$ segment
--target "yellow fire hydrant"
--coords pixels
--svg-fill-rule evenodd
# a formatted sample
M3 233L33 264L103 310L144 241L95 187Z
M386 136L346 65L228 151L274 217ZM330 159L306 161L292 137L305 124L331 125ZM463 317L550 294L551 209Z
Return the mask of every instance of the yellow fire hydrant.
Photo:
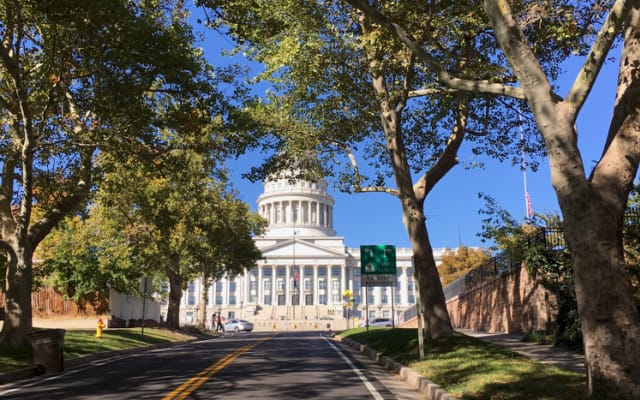
M105 326L105 325L102 319L100 318L98 319L96 330L96 337L98 338L102 338L103 336L103 330Z

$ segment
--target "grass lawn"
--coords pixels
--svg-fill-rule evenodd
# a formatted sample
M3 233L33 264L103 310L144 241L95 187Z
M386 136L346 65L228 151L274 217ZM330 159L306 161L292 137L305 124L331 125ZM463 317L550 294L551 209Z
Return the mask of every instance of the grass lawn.
M581 374L564 370L553 366L547 366L536 363L518 354L468 336L456 334L451 337L432 341L425 341L425 360L419 361L418 335L416 329L370 329L367 334L365 327L341 332L341 336L366 345L389 357L417 371L430 380L438 384L450 393L463 399L502 400L540 399L555 400L581 400L587 397L586 377Z
M65 359L72 359L85 355L100 352L147 346L155 344L187 339L191 336L182 333L158 328L145 328L143 336L140 328L124 328L120 329L106 329L103 333L103 338L95 338L95 330L66 330L64 338L64 353ZM31 346L16 350L5 347L0 347L0 373L7 372L31 366Z

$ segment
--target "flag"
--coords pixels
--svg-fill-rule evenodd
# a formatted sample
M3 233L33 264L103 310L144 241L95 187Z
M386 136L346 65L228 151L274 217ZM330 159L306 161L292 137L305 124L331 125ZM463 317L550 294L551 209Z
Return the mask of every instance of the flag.
M530 197L527 190L526 192L525 190L526 209L527 213L527 218L531 218L533 214L532 210L532 206Z
M294 288L297 289L298 289L299 275L298 269L294 269L294 277L293 275L294 281Z

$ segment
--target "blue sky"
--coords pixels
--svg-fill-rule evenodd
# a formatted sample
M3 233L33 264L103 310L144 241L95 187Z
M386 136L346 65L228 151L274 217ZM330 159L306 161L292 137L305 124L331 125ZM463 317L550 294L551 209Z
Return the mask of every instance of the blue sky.
M431 243L434 248L457 247L460 243L469 246L486 246L477 235L482 229L481 224L482 216L477 212L484 207L484 201L478 198L478 193L483 192L493 197L501 207L510 212L515 218L524 219L526 213L523 174L519 167L489 161L484 169L465 170L462 166L465 160L461 158L461 163L444 178L430 194L425 203L425 211ZM357 247L363 244L388 244L400 247L411 247L403 224L399 199L383 193L346 194L331 190L335 200L334 217L334 227L338 236L343 236L348 247ZM581 113L578 122L579 144L588 175L595 161L599 159L611 117L616 84L617 63L608 63L600 74L597 83ZM559 212L557 200L551 184L547 160L542 160L538 172L526 171L527 185L532 204L533 211L538 213ZM260 162L260 154L252 153L228 162L234 187L239 190L239 197L249 205L253 211L257 210L256 200L263 190L262 183L252 183L241 178L241 174ZM227 40L209 31L204 46L204 52L213 64L221 63L220 52L231 45ZM582 58L566 63L559 94L565 97L581 65ZM613 54L618 55L619 49L614 49ZM463 147L461 154L466 154Z

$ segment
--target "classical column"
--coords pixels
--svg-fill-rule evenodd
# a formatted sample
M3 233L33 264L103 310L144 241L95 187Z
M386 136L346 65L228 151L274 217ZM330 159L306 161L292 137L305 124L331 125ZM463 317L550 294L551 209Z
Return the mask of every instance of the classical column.
M318 299L319 301L318 294L319 290L318 281L318 265L316 264L317 265L313 265L313 276L312 287L313 303L316 307L318 304Z
M291 304L290 297L290 289L289 285L290 277L290 270L291 266L287 265L286 267L285 265L285 292L284 290L285 298L285 305L289 305Z
M304 265L298 266L299 272L298 290L299 296L299 304L302 306L306 305L305 297L304 292L305 294L304 287L304 278L305 276Z
M272 295L271 294L272 302L272 306L275 306L274 307L278 305L277 298L277 265L272 265L271 287Z
M346 282L347 284L346 275L346 265L341 265L341 283L340 294L342 298L342 293L347 289Z
M327 290L326 288L327 305L333 304L332 303L332 265L327 265L327 286L326 284Z
M302 224L307 225L309 224L309 202L307 201L303 201L301 205L302 209L301 211L302 213Z
M263 296L263 265L258 265L257 288L256 292L257 294L256 305L260 304L264 304L263 301L264 300L262 296Z
M221 281L221 297L222 301L220 306L227 306L228 304L228 279L224 276Z

